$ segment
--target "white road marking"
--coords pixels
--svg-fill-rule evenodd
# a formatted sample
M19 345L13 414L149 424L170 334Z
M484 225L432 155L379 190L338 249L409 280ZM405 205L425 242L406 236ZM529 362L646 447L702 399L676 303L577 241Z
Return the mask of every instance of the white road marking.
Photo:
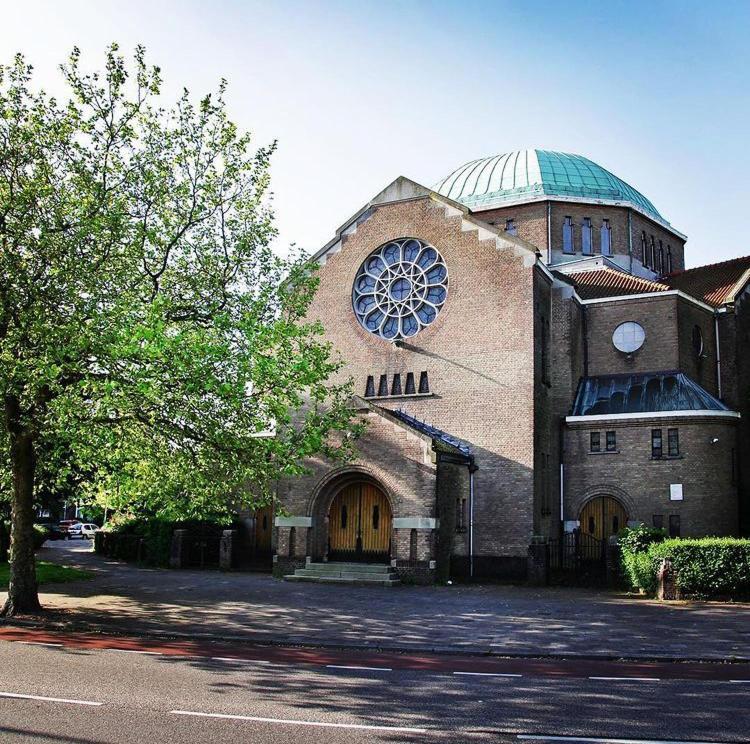
M732 679L728 681L731 683L750 683L750 679Z
M385 671L389 672L393 669L382 667L356 666L352 665L336 665L328 664L325 668L336 669L352 670L371 671Z
M468 676L477 676L500 677L504 677L519 678L523 676L522 674L508 673L493 673L471 672L454 671L453 674L455 675Z
M671 740L657 740L635 739L591 737L578 736L526 735L517 735L517 739L530 741L555 742L563 742L597 744L713 744L710 742L701 741Z
M51 647L61 647L64 645L61 643L46 642L26 641L16 641L19 643L26 645L31 645Z
M0 692L0 697L9 698L61 703L89 706L102 706L104 703L99 702L51 697L40 696L27 694L23 694L4 692Z
M590 676L587 678L591 680L608 681L628 681L651 682L660 681L660 678L640 677L617 677L595 676Z
M352 724L286 719L281 719L261 717L238 715L177 710L173 710L169 713L177 715L248 721L275 724L305 726L328 728L337 728L363 730L386 731L409 733L427 733L426 729L422 728L379 725Z

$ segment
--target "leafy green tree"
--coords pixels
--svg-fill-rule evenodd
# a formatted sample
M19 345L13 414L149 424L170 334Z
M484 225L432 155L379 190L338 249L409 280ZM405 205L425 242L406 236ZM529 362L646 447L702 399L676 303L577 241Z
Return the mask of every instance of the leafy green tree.
M0 375L6 455L12 486L12 538L9 595L3 613L38 612L32 531L34 494L40 480L85 473L89 491L127 506L185 517L226 512L233 496L252 484L259 499L274 478L301 472L304 459L319 452L332 457L347 455L352 427L348 386L328 383L339 364L320 337L321 327L304 319L317 279L301 258L281 260L269 247L274 231L268 195L270 158L276 146L258 147L226 117L223 81L217 92L194 104L186 90L171 109L160 107L161 71L147 65L142 47L128 65L113 44L101 73L84 72L77 49L61 68L71 96L63 103L32 87L32 70L21 56L0 70Z

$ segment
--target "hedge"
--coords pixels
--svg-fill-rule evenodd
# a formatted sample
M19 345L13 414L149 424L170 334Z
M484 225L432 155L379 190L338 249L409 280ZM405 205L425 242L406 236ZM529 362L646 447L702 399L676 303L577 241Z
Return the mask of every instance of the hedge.
M697 539L669 539L649 543L643 550L633 551L626 543L622 551L623 567L632 587L653 594L657 587L657 573L663 559L670 558L677 573L677 584L682 597L709 598L715 597L737 599L750 597L750 539L706 537Z

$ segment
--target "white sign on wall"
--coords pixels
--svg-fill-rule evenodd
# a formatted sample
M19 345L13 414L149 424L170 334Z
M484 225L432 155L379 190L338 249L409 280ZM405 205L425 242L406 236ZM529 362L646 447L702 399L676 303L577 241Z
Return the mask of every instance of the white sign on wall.
M682 484L670 484L670 501L679 501L683 500L683 488Z

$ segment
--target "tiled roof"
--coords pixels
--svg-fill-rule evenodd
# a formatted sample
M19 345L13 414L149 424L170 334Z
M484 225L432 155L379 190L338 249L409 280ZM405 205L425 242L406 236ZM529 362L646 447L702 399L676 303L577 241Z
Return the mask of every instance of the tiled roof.
M388 409L387 412L412 428L420 432L457 450L467 456L471 454L471 449L469 445L463 441L439 429L408 414L402 410L392 410Z
M670 288L679 290L717 308L733 298L734 293L743 287L738 286L743 278L747 281L750 277L750 256L745 256L718 263L698 267L673 273L667 276L663 280Z
M696 410L708 410L727 411L727 407L684 373L672 371L644 374L624 374L581 378L572 414L576 416L650 412Z
M634 276L624 272L608 268L592 270L568 275L565 277L574 282L578 296L582 299L592 299L666 291L671 288L665 284Z

